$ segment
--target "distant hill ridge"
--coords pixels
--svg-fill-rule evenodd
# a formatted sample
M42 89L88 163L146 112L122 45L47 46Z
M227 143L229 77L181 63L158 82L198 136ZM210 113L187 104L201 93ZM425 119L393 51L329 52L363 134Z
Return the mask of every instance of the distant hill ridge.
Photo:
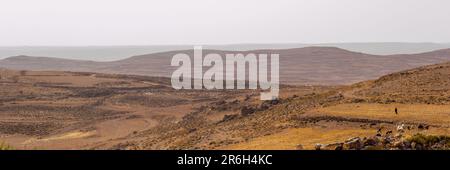
M273 49L242 51L203 50L203 55L210 53L217 53L223 55L227 53L241 53L245 54L252 53L276 53L280 54L280 82L286 84L322 84L327 85L334 84L349 84L366 80L374 79L387 74L426 65L435 64L450 61L450 49L446 49L417 54L385 55L373 55L349 51L334 47L306 47L302 48L282 49ZM170 77L176 67L171 67L170 63L172 56L178 53L186 53L192 56L194 50L179 50L135 56L121 60L106 62L101 62L40 57L20 56L11 57L0 60L0 67L3 68L19 70L44 70L67 71L82 71L108 73L133 74L151 76Z

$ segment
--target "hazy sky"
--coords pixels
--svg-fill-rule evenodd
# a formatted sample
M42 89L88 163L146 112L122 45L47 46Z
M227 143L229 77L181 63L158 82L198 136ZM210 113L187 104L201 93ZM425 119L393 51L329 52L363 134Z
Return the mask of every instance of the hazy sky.
M84 45L145 45L168 44L218 44L241 43L316 43L339 42L450 42L450 0L445 0L0 0L0 46L31 45L57 45L61 46Z

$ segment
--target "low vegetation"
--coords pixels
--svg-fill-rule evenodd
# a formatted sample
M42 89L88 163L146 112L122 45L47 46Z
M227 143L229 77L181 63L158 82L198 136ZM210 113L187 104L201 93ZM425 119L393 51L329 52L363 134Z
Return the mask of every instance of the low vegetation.
M14 148L9 145L3 142L0 142L0 150L11 150Z
M406 139L408 141L412 143L414 142L417 144L426 145L424 146L428 145L430 146L436 144L436 143L440 143L448 147L450 147L450 136L442 135L428 135L420 134L416 134Z

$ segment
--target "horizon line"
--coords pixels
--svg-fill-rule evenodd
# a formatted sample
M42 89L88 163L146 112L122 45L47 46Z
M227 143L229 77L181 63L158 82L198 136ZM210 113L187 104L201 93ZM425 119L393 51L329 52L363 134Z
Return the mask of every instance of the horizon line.
M358 42L354 41L356 42L329 42L313 43L291 42L277 42L269 43L271 42L257 43L209 43L205 44L197 43L199 44L194 43L188 44L163 44L165 43L159 44L136 44L108 45L91 45L93 44L85 45L0 45L0 47L132 47L153 46L194 46L198 45L209 46L219 46L242 45L305 45L338 44L384 44L382 43L389 44L444 44L450 44L450 42L426 42L428 41L420 42L413 42L391 41L379 42L375 41L371 42L370 41L364 42Z

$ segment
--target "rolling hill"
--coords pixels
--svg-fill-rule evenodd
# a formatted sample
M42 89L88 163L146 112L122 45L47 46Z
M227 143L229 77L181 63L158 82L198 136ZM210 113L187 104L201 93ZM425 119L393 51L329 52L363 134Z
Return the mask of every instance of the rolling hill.
M380 139L394 138L389 133L398 133L397 129L398 125L404 124L406 131L402 134L406 139L418 133L434 135L450 135L450 109L450 100L448 83L450 74L450 62L441 64L432 65L386 75L376 80L367 81L349 86L331 88L308 92L298 95L289 95L285 96L275 104L271 104L268 108L263 107L265 103L259 103L239 101L240 105L254 109L254 113L248 114L239 113L235 111L234 116L224 116L221 121L205 121L205 117L224 112L234 111L231 109L215 110L216 103L211 104L200 110L187 114L182 121L172 124L166 124L152 130L144 131L136 136L147 137L140 141L129 145L136 148L154 149L165 147L171 149L297 149L314 149L315 145L339 142L356 137L367 139L375 135L381 129L382 135ZM394 98L387 101L370 100L381 96L385 99ZM425 93L408 94L418 88ZM384 149L396 148L392 142L390 146L385 144ZM443 99L436 102L429 97ZM406 83L413 80L419 84ZM399 110L398 114L393 113L395 108ZM293 91L302 91L300 87ZM398 78L401 74L405 78ZM415 100L421 98L426 100Z
M276 53L280 54L280 82L284 84L326 84L330 85L343 84L350 84L365 80L373 79L386 74L431 64L436 64L450 60L450 49L417 54L393 55L382 56L380 55L372 55L354 52L332 47L307 47L301 48L274 50L232 51L208 50L203 50L203 55L210 53L226 54L227 53L241 53L245 54L252 53ZM186 53L192 56L193 50L182 50L180 51L171 51L131 57L123 60L104 62L85 61L40 57L16 56L0 60L0 67L9 69L22 70L44 70L67 71L81 71L107 73L134 74L139 75L165 77L169 77L176 68L170 66L171 57L178 53Z
M378 129L382 129L383 134L396 129L397 125L402 124L409 128L403 135L407 136L419 133L433 135L450 135L450 101L449 90L450 62L427 66L389 74L374 80L365 81L348 86L282 86L280 90L280 99L273 101L259 101L259 91L249 90L175 90L171 88L169 79L153 77L82 72L36 71L23 71L0 69L0 140L20 149L38 148L47 149L239 149L314 149L315 144L320 143L325 144L339 142L357 136L362 138L375 135ZM398 115L393 111L398 108Z

